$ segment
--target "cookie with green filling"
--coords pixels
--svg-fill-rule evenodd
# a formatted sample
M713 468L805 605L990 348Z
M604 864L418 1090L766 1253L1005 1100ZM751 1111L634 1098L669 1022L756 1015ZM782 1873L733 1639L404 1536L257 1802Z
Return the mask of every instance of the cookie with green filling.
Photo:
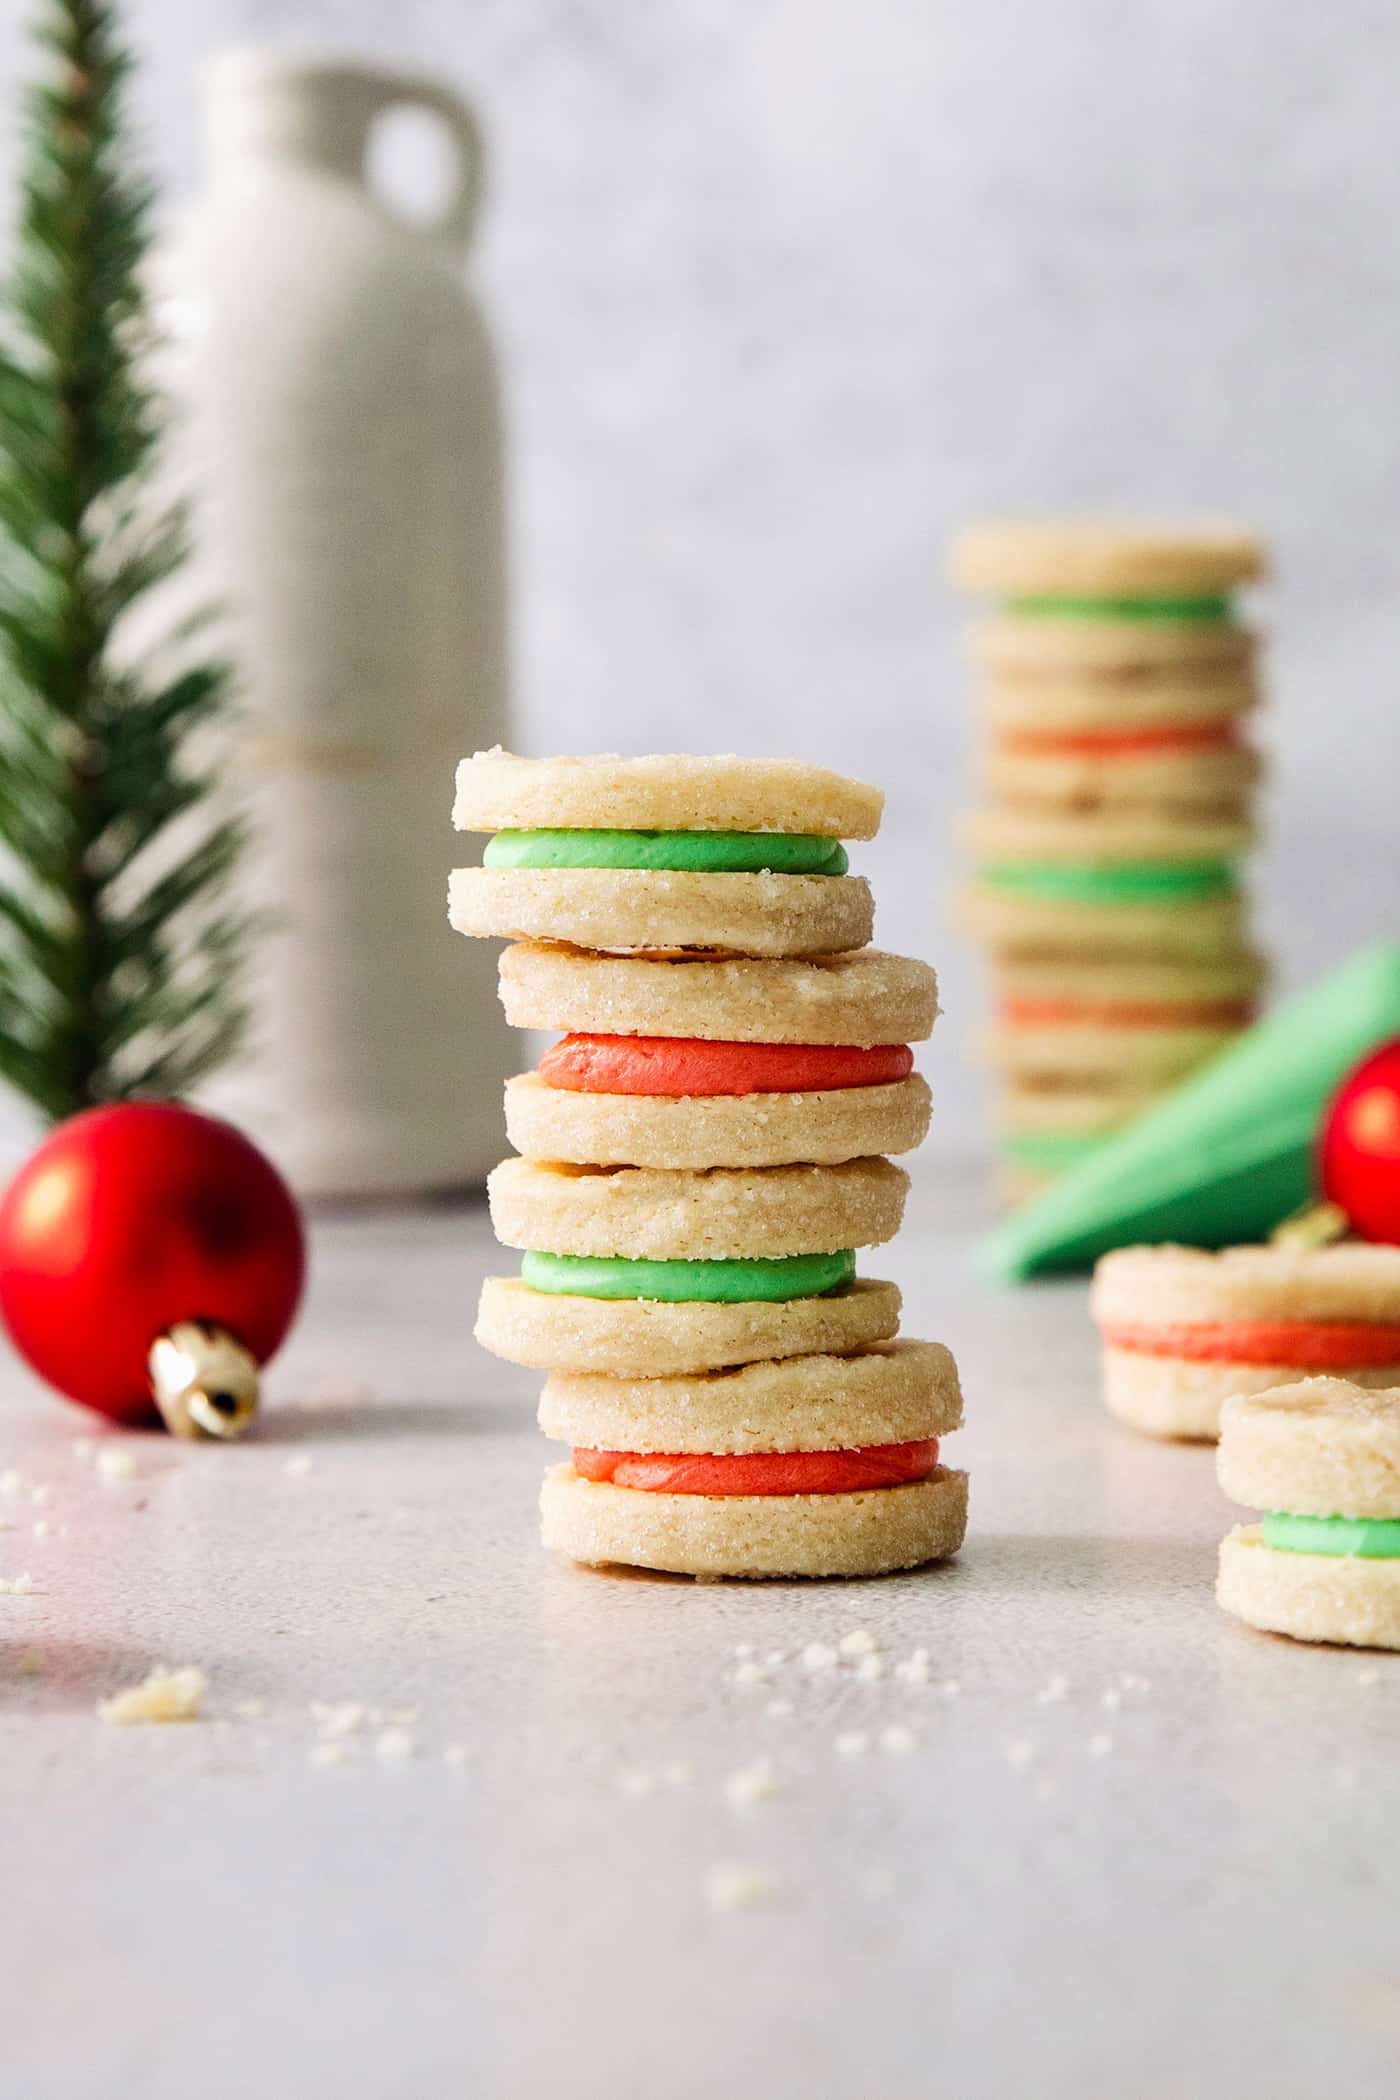
M456 869L449 880L449 919L466 935L571 943L580 948L627 953L714 952L782 958L839 953L866 945L874 926L869 884L850 873L842 838L869 838L878 827L884 797L865 784L796 761L674 755L631 759L610 755L532 760L496 750L472 755L459 766L453 817L458 829L490 832L481 866Z
M1217 1469L1222 1490L1233 1500L1261 1510L1261 1520L1232 1531L1221 1545L1216 1597L1223 1609L1254 1627L1307 1641L1400 1650L1400 1386L1366 1387L1339 1377L1318 1377L1227 1400L1222 1412Z

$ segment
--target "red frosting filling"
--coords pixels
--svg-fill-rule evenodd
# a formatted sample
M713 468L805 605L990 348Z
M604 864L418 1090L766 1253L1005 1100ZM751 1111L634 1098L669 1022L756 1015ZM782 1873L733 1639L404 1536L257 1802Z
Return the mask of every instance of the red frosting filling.
M583 1478L636 1490L715 1497L839 1493L887 1487L924 1480L938 1464L939 1441L930 1439L849 1450L730 1454L644 1454L577 1448L572 1451L573 1470Z
M1319 1371L1400 1364L1400 1323L1222 1321L1190 1324L1108 1323L1101 1329L1105 1345L1122 1351L1181 1360L1282 1366Z
M905 1079L913 1069L913 1052L903 1044L871 1047L769 1044L571 1033L546 1053L538 1065L539 1075L552 1087L593 1093L651 1096L739 1096L767 1092L806 1092L886 1084Z
M1134 730L1114 729L1089 729L1077 731L1010 730L1003 734L1007 750L1037 755L1130 757L1158 752L1207 750L1234 747L1239 740L1233 721L1217 723L1194 724Z
M1066 1026L1168 1027L1246 1026L1254 1014L1250 1001L1204 1001L1177 1003L1134 1002L1081 1004L1065 1000L1037 1000L1009 999L1003 1003L1002 1016L1007 1025L1014 1027Z

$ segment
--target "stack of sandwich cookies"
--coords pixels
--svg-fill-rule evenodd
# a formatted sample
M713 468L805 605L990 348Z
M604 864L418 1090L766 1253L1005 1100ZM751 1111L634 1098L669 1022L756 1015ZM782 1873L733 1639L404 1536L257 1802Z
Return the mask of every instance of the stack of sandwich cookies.
M522 1156L496 1170L489 1189L498 1237L522 1249L521 1275L487 1280L476 1332L486 1348L551 1374L540 1413L547 1432L571 1444L574 1460L548 1477L542 1503L546 1542L584 1561L618 1561L696 1575L862 1575L955 1552L965 1524L965 1478L939 1465L937 1441L960 1421L956 1371L945 1349L896 1342L900 1296L891 1284L856 1276L857 1251L892 1238L900 1224L908 1177L884 1155L914 1149L926 1132L931 1102L909 1047L932 1030L937 984L925 965L865 949L822 952L783 894L707 897L702 886L737 872L691 851L683 917L651 935L648 900L615 893L610 937L592 948L567 892L569 861L533 871L556 875L547 922L492 893L493 866L453 877L454 918L527 935L501 958L501 996L512 1024L561 1032L563 1039L507 1090L507 1127ZM653 826L667 838L731 838L773 838L874 832L881 798L860 784L782 762L676 759L526 762L488 753L459 772L458 823L565 835L578 866L600 872L584 834ZM803 882L845 883L845 873L803 872Z
M1091 1303L1101 1333L1105 1403L1113 1414L1138 1429L1157 1436L1208 1440L1217 1437L1225 1402L1317 1373L1333 1373L1364 1389L1400 1385L1400 1249L1354 1241L1325 1247L1244 1246L1213 1253L1172 1246L1128 1248L1103 1256L1095 1271Z
M1118 1127L1249 1023L1262 969L1249 946L1237 865L1253 841L1252 806L1260 765L1241 728L1256 699L1253 635L1234 618L1231 592L1262 573L1261 550L1252 536L1235 529L1063 524L975 527L954 546L953 575L962 588L999 597L1004 609L971 634L987 737L980 772L985 801L968 824L973 873L962 898L963 922L992 957L1002 1007L993 1062L1014 1061L1014 1085L1120 1097L1101 1117L1105 1130ZM1021 1009L1060 1003L1027 993L1025 972L1071 969L1078 980L1065 1005L1077 1052L1098 1038L1093 1072L1065 1068L1057 1017L1022 1023ZM1009 1160L1014 1182L1034 1184L1081 1155L1068 1147L1060 1160ZM1140 999L1123 978L1155 964L1180 981ZM1147 1037L1161 1031L1158 1068L1149 1081ZM1049 1062L1032 1063L1051 1025Z
M1260 1522L1234 1529L1221 1544L1216 1598L1224 1609L1254 1627L1308 1641L1400 1649L1400 1386L1370 1387L1337 1377L1318 1377L1230 1399L1223 1410L1217 1466L1221 1488L1232 1500L1263 1512Z

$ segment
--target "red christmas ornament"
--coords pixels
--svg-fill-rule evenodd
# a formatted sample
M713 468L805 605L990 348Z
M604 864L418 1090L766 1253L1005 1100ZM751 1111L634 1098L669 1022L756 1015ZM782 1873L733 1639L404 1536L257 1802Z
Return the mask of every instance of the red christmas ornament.
M1344 1082L1325 1113L1320 1140L1320 1175L1325 1196L1343 1211L1353 1230L1368 1240L1400 1244L1400 1041L1399 1037L1369 1055Z
M177 1435L230 1437L245 1428L257 1404L257 1368L276 1351L293 1321L305 1278L305 1241L300 1215L284 1181L260 1152L231 1125L176 1104L140 1102L89 1110L60 1125L19 1171L0 1204L0 1313L19 1351L38 1373L68 1397L125 1424L151 1419L158 1410Z

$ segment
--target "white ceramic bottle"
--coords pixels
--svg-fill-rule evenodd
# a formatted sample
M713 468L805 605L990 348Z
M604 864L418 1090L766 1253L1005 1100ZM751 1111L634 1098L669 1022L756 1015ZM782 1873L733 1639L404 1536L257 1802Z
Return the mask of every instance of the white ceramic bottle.
M490 341L461 277L479 192L480 138L466 106L440 86L345 63L256 50L222 53L208 73L209 188L173 234L158 269L158 309L170 325L179 479L192 491L200 540L199 585L227 606L246 708L237 753L256 823L249 887L274 920L256 955L251 1050L209 1096L262 1141L305 1195L412 1194L478 1182L501 1151L500 1085L510 1061L495 995L493 960L451 935L444 915L453 765L464 752L506 741L506 643L500 418ZM365 177L369 136L382 113L405 104L428 109L449 128L458 158L457 187L439 218L411 224L377 196Z

